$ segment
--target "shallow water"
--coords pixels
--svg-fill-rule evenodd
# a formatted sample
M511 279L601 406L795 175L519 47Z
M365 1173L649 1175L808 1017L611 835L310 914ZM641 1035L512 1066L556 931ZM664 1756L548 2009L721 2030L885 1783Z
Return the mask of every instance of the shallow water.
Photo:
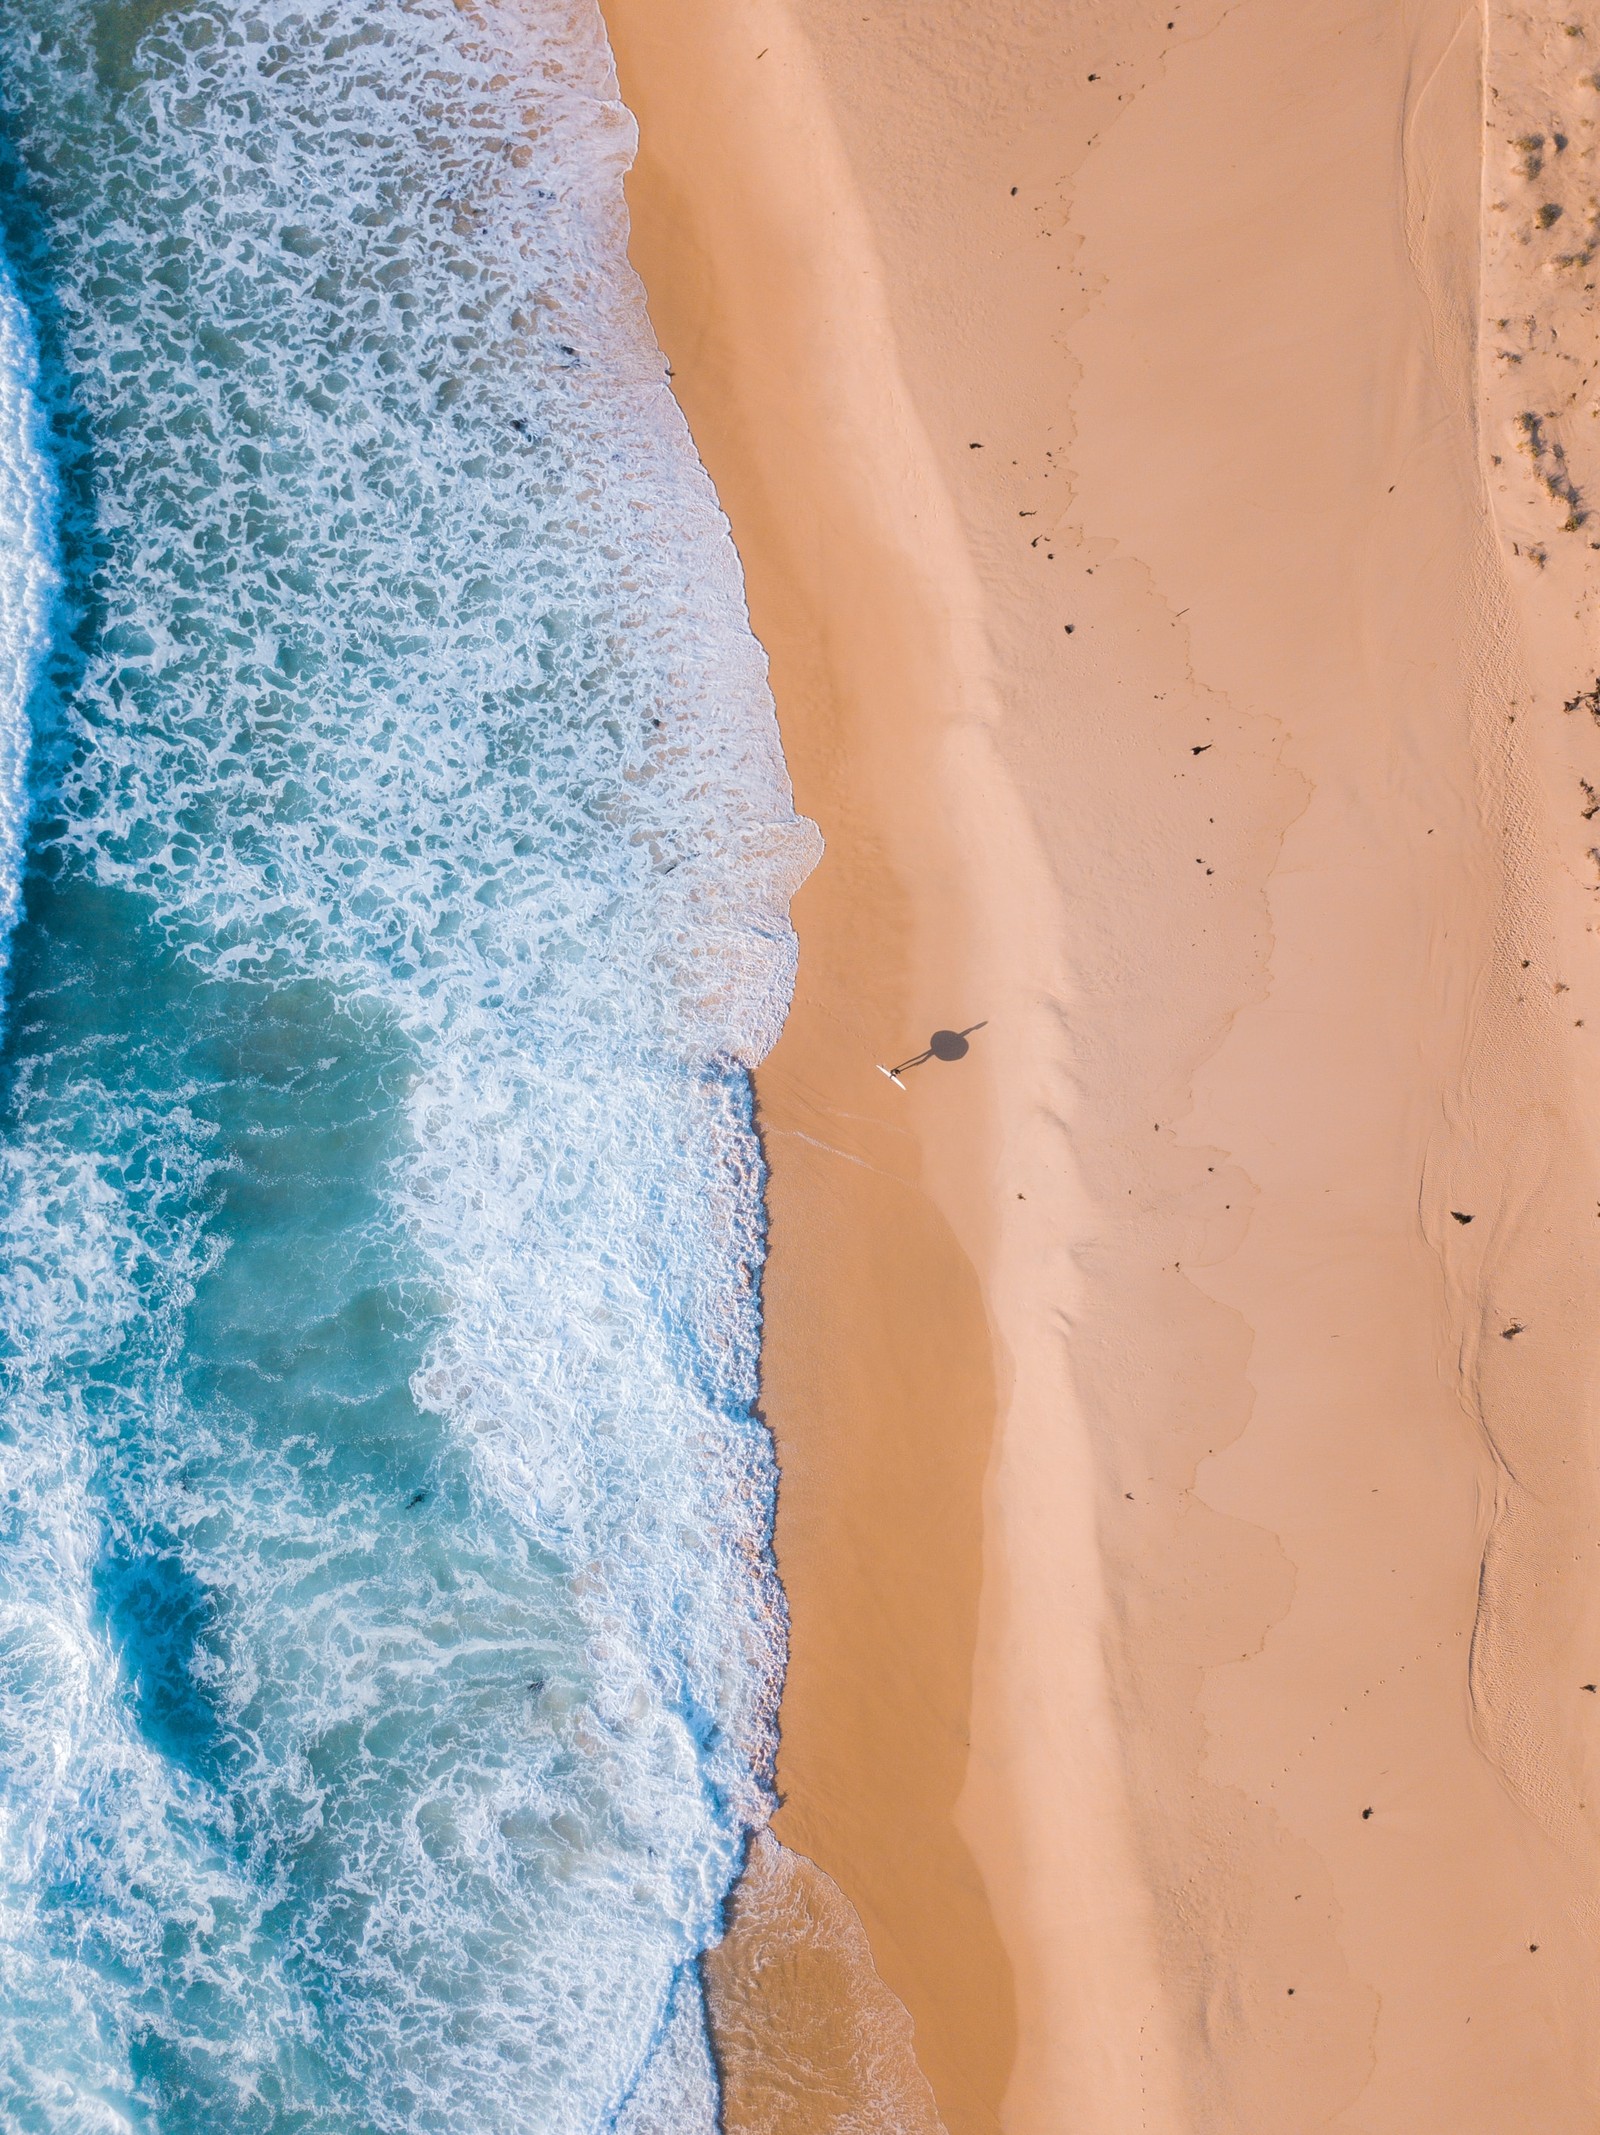
M0 301L0 508L18 531L0 587L0 728L32 691L34 836L13 948L0 1125L0 2123L28 2130L253 2131L708 2129L714 2106L694 1962L767 1801L784 1620L767 1549L773 1472L753 1403L763 1240L746 1067L776 1034L793 972L785 904L815 844L793 807L727 533L665 387L622 256L619 174L632 143L589 12L381 0L230 5L13 0L0 21L5 245L40 351ZM50 659L36 663L52 597L53 516L63 579ZM0 731L0 822L20 816ZM49 468L29 444L36 407L48 417Z

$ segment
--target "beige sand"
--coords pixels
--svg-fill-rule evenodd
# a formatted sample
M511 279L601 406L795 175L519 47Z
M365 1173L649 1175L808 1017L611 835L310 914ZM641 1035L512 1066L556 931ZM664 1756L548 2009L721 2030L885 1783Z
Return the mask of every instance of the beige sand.
M795 1014L758 1084L773 1178L765 1397L784 1465L777 1548L794 1616L777 1819L710 1976L734 2131L836 2129L1251 2135L1555 2135L1595 2126L1600 1543L1592 1425L1600 1306L1600 966L1600 706L1590 474L1600 475L1593 292L1600 25L1491 0L1488 16L1439 0L604 0L625 97L641 121L633 248L689 422L735 528L798 792L829 848L795 907L803 954ZM873 1066L980 1020L967 1057L887 1082Z

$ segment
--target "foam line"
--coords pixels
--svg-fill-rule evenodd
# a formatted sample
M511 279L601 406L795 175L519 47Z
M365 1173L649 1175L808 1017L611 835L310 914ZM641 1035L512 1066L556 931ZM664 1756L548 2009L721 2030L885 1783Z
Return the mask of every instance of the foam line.
M60 588L56 559L56 491L38 398L38 360L32 327L4 260L0 257L0 984L4 977L18 910L28 811L29 707L50 641L52 611Z

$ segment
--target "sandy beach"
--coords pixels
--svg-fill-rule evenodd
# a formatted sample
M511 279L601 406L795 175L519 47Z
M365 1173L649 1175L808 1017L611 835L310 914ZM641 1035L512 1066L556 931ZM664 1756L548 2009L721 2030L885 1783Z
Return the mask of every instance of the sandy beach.
M1600 680L1596 256L1600 27L1507 0L1170 0L1166 9L994 0L603 0L640 152L628 186L634 257L691 431L733 526L797 793L827 852L794 905L802 958L793 1015L757 1086L771 1181L763 1400L783 1465L776 1547L793 1619L776 1816L706 1971L732 2135L981 2135L1500 2135L1591 2130L1600 2107L1600 1997L1591 1953L1600 1891L1600 1525L1593 1426L1600 1312ZM967 1032L966 1052L883 1077L939 1030Z

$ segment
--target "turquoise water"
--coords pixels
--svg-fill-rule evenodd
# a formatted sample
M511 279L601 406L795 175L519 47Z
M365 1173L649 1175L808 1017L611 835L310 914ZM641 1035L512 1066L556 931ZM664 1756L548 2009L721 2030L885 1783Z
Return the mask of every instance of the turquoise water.
M784 1617L768 1549L774 1470L754 1403L763 1213L746 1069L777 1033L793 976L787 900L815 853L792 802L727 532L672 404L624 257L619 175L632 146L593 14L554 3L10 0L0 20L0 209L14 289L0 291L0 906L11 941L0 1120L0 2126L167 2135L621 2129L707 2135L716 2108L695 1964L769 1795ZM29 858L19 875L23 716L33 732Z

